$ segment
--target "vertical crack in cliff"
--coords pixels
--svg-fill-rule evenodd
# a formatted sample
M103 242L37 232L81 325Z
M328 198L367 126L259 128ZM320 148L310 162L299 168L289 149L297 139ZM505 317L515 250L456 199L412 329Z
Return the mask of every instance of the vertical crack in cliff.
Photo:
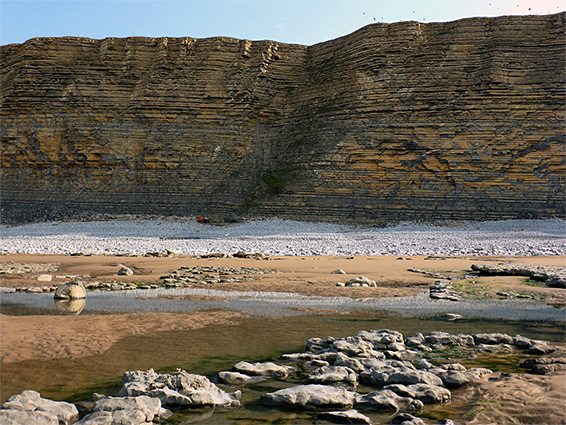
M405 220L484 219L564 216L565 167L564 163L565 13L557 15L466 19L447 23L422 24L415 22L369 25L347 36L311 46L218 37L206 39L129 37L94 40L71 37L34 39L20 45L2 46L0 77L2 221L33 220L105 213L204 214L229 221L242 215L372 223Z

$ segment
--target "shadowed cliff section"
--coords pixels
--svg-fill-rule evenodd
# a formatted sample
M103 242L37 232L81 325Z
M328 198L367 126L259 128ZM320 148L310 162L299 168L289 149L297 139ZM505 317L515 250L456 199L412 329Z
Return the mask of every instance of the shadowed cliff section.
M311 46L218 37L206 39L133 37L125 39L43 38L1 47L2 62L0 71L2 222L12 222L92 216L98 213L114 214L207 215L217 220L270 216L309 220L379 223L407 220L488 219L565 217L565 145L565 13L555 15L467 19L448 23L421 24L416 22L369 25L350 35Z

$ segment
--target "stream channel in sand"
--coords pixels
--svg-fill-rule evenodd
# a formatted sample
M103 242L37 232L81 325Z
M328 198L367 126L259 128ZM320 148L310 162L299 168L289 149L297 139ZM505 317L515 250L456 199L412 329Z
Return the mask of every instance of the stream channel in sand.
M241 313L229 325L210 325L197 329L168 331L124 337L100 354L77 358L33 359L2 364L1 385L1 400L27 389L35 389L45 397L76 402L89 399L93 392L115 395L119 388L123 371L154 368L159 371L171 371L178 368L210 377L242 360L254 362L275 359L281 354L302 351L307 338L355 335L359 330L382 329L398 330L407 336L434 331L462 333L499 332L564 343L564 311L529 301L471 301L467 302L431 301L426 293L411 297L388 299L363 299L312 297L297 294L223 291L200 289L158 290L89 293L85 306L80 306L81 316L140 313L149 315L159 312L184 313L206 310L212 316L226 310ZM208 410L181 415L179 423L236 424L277 423L299 424L312 421L312 414L268 410L259 404L260 394L282 388L279 381L270 381L243 389L243 408L224 412ZM6 293L1 295L2 313L8 315L65 315L55 304L51 294ZM518 372L518 358L492 360L478 358L465 365L486 367L502 372ZM449 417L457 421L460 406L452 404L427 406L424 416L433 419ZM434 315L449 311L462 314L465 318L452 322L438 320ZM385 423L391 415L369 414L374 423ZM238 388L221 386L231 392Z

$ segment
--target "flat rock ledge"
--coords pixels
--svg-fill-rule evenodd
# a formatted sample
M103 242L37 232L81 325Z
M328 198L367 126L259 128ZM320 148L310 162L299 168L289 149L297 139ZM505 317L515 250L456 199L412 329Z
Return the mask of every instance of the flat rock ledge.
M501 275L526 276L532 279L544 282L547 286L551 287L566 288L566 267L525 264L510 262L503 262L496 264L473 264L471 267L472 270L484 275Z
M566 349L519 335L512 336L502 333L454 334L443 332L419 333L406 339L400 332L383 329L365 331L343 338L311 338L306 341L304 352L285 354L276 362L237 362L230 371L220 371L215 380L235 388L253 384L255 390L264 389L259 401L266 408L287 411L300 411L324 421L352 424L370 424L369 413L393 414L389 423L421 425L425 423L418 416L425 405L450 402L452 391L484 376L492 374L491 370L483 368L467 368L446 355L447 351L457 349L461 358L471 358L480 353L488 355L516 353L523 361L520 366L536 374L564 373L566 369ZM241 391L227 392L203 376L189 373L183 370L162 374L149 370L124 372L122 386L116 397L94 394L86 416L78 422L78 410L73 404L43 399L36 391L25 391L8 399L0 408L0 423L12 424L67 425L77 423L81 425L136 425L156 423L166 420L175 411L191 416L187 420L205 421L217 408L236 409L241 407ZM211 409L203 416L197 409Z
M38 287L19 287L15 288L15 292L38 293L47 293L61 291L64 286L68 287L73 282L80 282L86 291L124 291L140 289L175 288L180 288L189 287L200 284L204 284L209 285L221 283L239 283L253 280L259 275L279 273L279 270L244 267L195 266L191 267L182 267L170 274L166 275L160 277L161 282L151 284L130 282L126 281L83 281L75 280L58 285L54 285ZM116 274L118 276L132 276L136 273L130 268L120 264Z
M277 273L277 270L269 270L257 268L239 267L240 268L213 266L194 266L192 267L182 267L170 274L160 277L165 287L170 288L174 288L190 286L197 284L236 283L252 280L254 275Z

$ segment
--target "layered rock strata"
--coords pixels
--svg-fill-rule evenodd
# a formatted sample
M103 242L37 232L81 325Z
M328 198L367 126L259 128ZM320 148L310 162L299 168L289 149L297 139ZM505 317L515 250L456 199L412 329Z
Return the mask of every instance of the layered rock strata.
M370 25L344 37L311 46L218 37L205 39L181 38L40 38L1 47L0 69L2 221L9 222L115 214L204 215L218 221L243 217L274 216L299 219L380 223L407 220L542 218L565 215L564 115L565 77L565 13L553 15L463 19L455 22L423 24L416 22Z

